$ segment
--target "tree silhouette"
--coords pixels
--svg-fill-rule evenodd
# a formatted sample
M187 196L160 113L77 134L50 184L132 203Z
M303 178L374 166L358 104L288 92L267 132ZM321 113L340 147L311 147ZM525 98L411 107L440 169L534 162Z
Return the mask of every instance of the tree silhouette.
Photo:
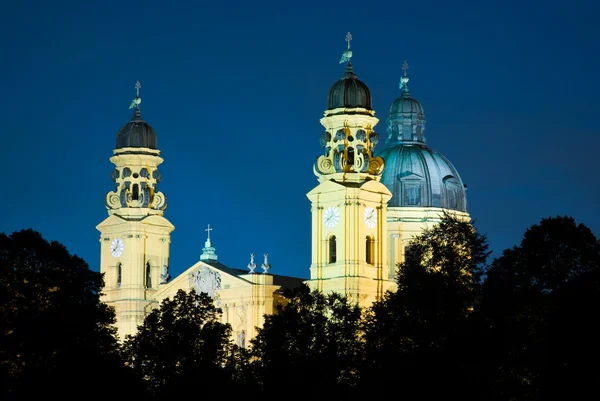
M118 351L118 345L115 335L113 311L99 301L99 294L103 285L101 273L91 271L83 260L70 254L62 244L55 242L48 243L39 233L32 230L23 230L10 235L0 234L0 320L2 324L0 335L0 370L2 399L27 399L38 395L68 397L75 396L83 388L95 388L101 380L120 388L123 380L127 380ZM130 381L129 388L136 386L134 381Z
M360 338L360 327L361 311L359 307L348 302L346 298L334 293L325 295L319 292L311 292L304 286L297 290L286 293L287 302L279 306L276 314L265 316L265 323L252 343L256 367L257 378L263 386L264 395L268 397L280 396L294 389L321 397L329 395L341 396L350 394L351 389L356 386L358 365L362 349Z
M385 383L392 383L402 389L402 394L410 399L414 396L424 400L439 396L460 395L464 400L468 395L464 388L470 386L468 373L473 369L472 351L465 337L470 337L469 317L476 303L479 291L479 280L489 254L486 237L477 232L472 223L460 220L449 214L444 214L440 223L426 230L411 241L405 262L399 265L397 279L398 291L387 293L381 301L374 304L367 313L364 326L366 343L365 361L362 370L362 391L367 394Z
M594 359L600 357L600 350L597 340L599 333L593 317L599 306L600 247L598 241L589 228L570 217L561 216L553 218L546 218L526 231L520 245L504 251L500 257L494 260L488 272L484 287L484 295L481 308L482 343L488 353L487 375L491 378L490 399L545 399L561 395L570 397L587 392L600 384L598 369L590 369L582 361L587 358Z
M195 392L213 393L218 389L229 398L271 399L297 391L321 397L373 396L395 390L404 400L460 397L464 400L533 401L560 398L579 399L592 394L600 384L600 371L592 365L600 356L600 333L595 320L600 303L600 243L588 227L564 216L544 219L527 229L519 245L505 251L484 270L488 254L486 238L470 223L445 214L440 222L412 240L405 262L398 266L397 291L388 293L365 312L338 294L311 293L306 286L287 293L276 314L268 316L247 350L231 344L229 325L220 323L221 312L207 295L181 291L150 312L136 335L128 337L120 347L116 339L113 310L99 301L103 278L57 242L49 243L36 231L25 230L0 237L0 397L7 400L39 397L94 398L89 389L99 388L120 398L143 396L149 398L182 397Z
M212 299L204 293L197 294L193 289L189 293L180 289L172 299L166 298L157 309L153 310L146 318L136 335L128 337L123 348L126 361L133 371L147 383L150 394L157 397L170 396L182 396L193 393L197 388L200 380L207 389L223 387L230 379L230 372L225 368L230 345L230 326L219 322L221 312L214 304Z

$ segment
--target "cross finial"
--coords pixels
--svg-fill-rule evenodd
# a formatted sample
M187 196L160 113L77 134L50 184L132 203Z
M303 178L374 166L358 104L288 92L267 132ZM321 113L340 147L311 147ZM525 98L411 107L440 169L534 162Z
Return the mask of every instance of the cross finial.
M141 99L139 95L139 90L141 87L140 81L138 80L135 85L136 91L136 96L132 101L129 107L131 109L136 109L136 112L139 112L139 104L141 103Z
M210 229L210 224L208 224L208 228L204 230L207 231L208 235L208 240L210 240L210 231L214 230L211 227Z
M407 61L404 61L402 68L402 70L404 71L404 75L406 78L407 74L407 71L409 67Z
M348 32L345 38L345 39L347 42L348 49L350 49L351 46L350 45L351 39L352 41L352 36L350 32Z

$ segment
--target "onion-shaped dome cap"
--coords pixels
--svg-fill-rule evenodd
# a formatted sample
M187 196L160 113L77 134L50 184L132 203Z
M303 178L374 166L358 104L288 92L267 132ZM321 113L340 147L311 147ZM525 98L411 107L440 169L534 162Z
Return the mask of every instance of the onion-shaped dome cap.
M363 108L368 110L372 110L372 99L370 90L366 84L360 80L358 78L354 72L351 62L348 60L345 70L344 76L331 87L328 98L328 110L339 108Z
M117 135L116 144L117 149L129 147L136 148L144 148L157 149L157 136L153 128L147 123L143 119L139 108L136 103L134 109L134 113L132 119L120 129Z
M389 112L391 116L398 113L408 113L420 115L422 119L424 116L424 111L422 106L419 101L413 98L409 92L408 87L404 87L401 96L394 101L390 107Z

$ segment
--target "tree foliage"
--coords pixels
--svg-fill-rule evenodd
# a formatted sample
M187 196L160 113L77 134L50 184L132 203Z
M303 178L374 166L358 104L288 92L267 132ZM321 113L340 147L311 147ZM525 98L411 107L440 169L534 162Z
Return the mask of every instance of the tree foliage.
M98 301L103 279L80 259L69 254L62 245L45 241L38 232L27 230L0 237L0 369L3 399L26 399L43 394L71 398L100 383L123 398L145 394L146 398L182 397L195 391L200 382L207 388L220 389L227 398L272 399L296 392L320 397L371 396L393 390L404 400L450 398L496 401L538 401L557 398L584 399L600 385L600 371L592 366L600 356L600 332L594 318L600 306L600 244L589 228L567 216L548 218L528 228L519 245L506 250L487 267L488 248L486 238L469 222L461 221L446 213L440 222L412 240L405 262L397 267L397 291L388 293L365 312L340 295L308 291L307 287L288 293L274 315L265 315L265 323L247 349L230 344L231 327L220 322L220 311L206 294L180 291L149 314L136 335L127 339L121 348L115 339L113 310Z
M279 306L276 314L266 316L264 326L260 328L257 336L252 342L257 379L262 384L265 395L274 396L298 389L309 394L330 395L348 394L350 390L356 386L358 366L362 350L362 343L360 339L360 327L361 311L358 306L350 304L347 299L337 294L325 295L319 292L309 292L308 287L303 287L298 290L287 294L288 299L286 303Z
M40 233L30 230L23 230L10 235L0 234L0 319L2 328L0 334L0 369L3 396L10 399L23 399L42 394L66 396L77 393L80 388L97 384L99 380L109 380L117 383L122 373L114 326L114 312L98 300L103 283L101 274L91 271L83 260L70 254L63 245L55 241L50 243L43 239Z
M405 262L399 265L397 276L398 291L388 293L367 312L364 326L366 342L363 388L364 392L381 382L395 382L401 385L406 394L418 394L422 397L431 397L443 394L451 395L456 379L464 385L466 376L462 376L471 362L468 355L469 349L463 338L469 331L469 317L477 301L480 277L489 253L486 237L476 231L472 223L460 220L449 214L445 214L440 223L426 230L411 241Z
M225 369L230 342L231 331L229 325L220 323L220 311L209 296L204 293L198 294L194 291L186 292L180 289L172 299L167 298L146 317L137 334L128 338L124 345L124 356L127 363L147 384L150 394L160 397L168 395L172 396L189 394L200 380L216 387L224 385L228 380L228 373Z
M493 379L494 385L490 392L500 399L507 399L508 395L522 399L535 400L557 395L557 391L568 389L570 396L600 384L600 375L597 369L588 369L581 362L584 358L600 358L600 349L595 339L600 333L592 317L600 305L597 295L600 290L599 280L600 270L600 244L589 228L569 217L560 216L553 218L547 218L527 229L519 246L507 250L491 264L484 287L484 295L480 312L482 332L486 335L484 344L489 359L487 375ZM499 348L493 344L503 344Z

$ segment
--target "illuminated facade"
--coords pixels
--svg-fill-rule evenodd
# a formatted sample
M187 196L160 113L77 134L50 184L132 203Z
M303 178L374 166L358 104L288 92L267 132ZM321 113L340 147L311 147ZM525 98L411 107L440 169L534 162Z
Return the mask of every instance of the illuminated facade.
M370 90L356 75L351 62L350 35L347 35L348 46L341 61L345 63L344 75L330 89L326 109L320 121L325 129L319 140L324 150L312 167L319 184L306 195L311 203L311 260L309 280L272 274L266 253L260 267L252 256L246 269L234 269L220 263L210 239L210 230L199 261L175 278L169 276L170 234L175 228L164 216L166 196L157 190L161 177L158 167L163 160L158 149L156 132L141 118L139 90L132 104L133 117L119 132L111 161L116 165L112 175L116 190L107 193L106 201L109 217L99 224L101 248L101 268L106 284L102 301L115 307L119 336L134 334L146 315L164 299L173 296L180 289L208 293L223 311L222 321L231 325L235 342L244 347L264 321L264 315L274 313L276 305L283 300L282 289L299 287L304 282L313 290L341 293L362 306L368 306L394 287L395 267L404 260L405 251L412 237L440 221L443 212L450 212L468 221L466 189L457 171L445 157L428 147L425 138L425 117L422 105L409 92L406 62L400 86L401 93L388 110L386 143L380 151L374 150L380 138L374 130L379 120L375 117Z
M139 106L141 100L137 83L138 94L132 103L133 118L118 131L116 144L111 161L116 166L111 175L116 189L107 193L105 203L109 216L96 227L100 231L101 255L100 271L104 274L105 283L102 300L115 308L119 338L135 334L147 314L165 298L174 296L179 289L188 290L192 289L209 294L223 311L222 322L231 324L233 337L237 343L244 346L256 333L256 327L262 327L264 314L272 314L282 298L281 291L286 288L300 287L303 279L270 274L269 269L268 255L264 255L264 262L258 267L253 256L246 270L230 268L218 262L218 257L210 239L210 225L207 230L208 237L198 262L172 280L169 273L170 234L175 228L163 215L167 205L166 196L157 190L162 175L157 167L163 162L157 144L157 136L154 130L142 117Z
M393 281L389 280L386 239L387 204L393 194L379 181L384 169L383 159L374 155L374 148L380 137L373 130L378 122L371 105L372 101L369 88L358 79L348 58L344 75L330 90L327 109L321 122L325 129L321 136L321 143L325 153L317 159L313 169L320 183L307 195L311 202L312 220L312 252L309 287L324 292L337 292L366 307L382 296L384 292L393 286Z
M164 272L169 262L170 234L175 227L163 216L166 205L166 196L157 190L161 177L158 167L163 161L158 150L156 133L142 118L139 106L141 100L138 95L133 103L134 112L131 120L121 128L117 136L116 147L110 160L116 165L111 175L116 190L107 193L105 202L109 216L96 227L100 232L101 254L101 272L104 273L105 284L103 300L115 308L118 331L121 336L135 333L138 325L142 323L157 291L168 279Z

